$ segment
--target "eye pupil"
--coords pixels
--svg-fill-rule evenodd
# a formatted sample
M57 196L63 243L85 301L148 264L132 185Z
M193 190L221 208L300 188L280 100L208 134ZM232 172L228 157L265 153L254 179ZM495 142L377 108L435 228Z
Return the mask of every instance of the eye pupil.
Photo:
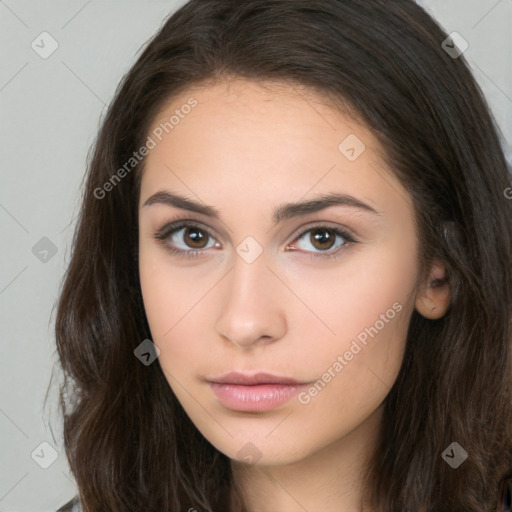
M205 244L207 237L201 230L194 227L187 227L184 234L185 238L191 240L191 245L187 239L187 244L195 248L203 248Z
M319 228L321 229L312 230L313 246L318 249L329 249L334 242L335 238L336 237L332 235L332 231L324 228ZM319 248L315 243L320 243ZM323 245L327 242L327 246Z

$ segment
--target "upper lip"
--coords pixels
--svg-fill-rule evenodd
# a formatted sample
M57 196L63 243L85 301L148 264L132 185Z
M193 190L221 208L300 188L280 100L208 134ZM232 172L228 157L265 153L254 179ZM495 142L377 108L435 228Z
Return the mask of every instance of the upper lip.
M252 374L233 371L215 377L207 378L208 381L214 383L229 384L246 385L273 384L292 385L303 384L295 379L287 377L264 372L250 373Z

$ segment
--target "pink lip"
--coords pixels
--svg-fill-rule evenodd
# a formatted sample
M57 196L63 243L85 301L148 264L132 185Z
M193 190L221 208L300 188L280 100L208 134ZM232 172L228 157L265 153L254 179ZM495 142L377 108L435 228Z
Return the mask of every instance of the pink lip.
M305 384L291 378L261 372L249 375L238 372L231 372L218 377L206 378L213 392L222 405L232 410L251 412L265 411L275 408L291 399Z
M288 377L276 375L264 372L259 372L251 374L233 371L221 375L217 377L209 377L205 378L210 382L225 384L253 385L266 384L288 384L286 385L295 384L293 385L300 384L300 382L294 379Z

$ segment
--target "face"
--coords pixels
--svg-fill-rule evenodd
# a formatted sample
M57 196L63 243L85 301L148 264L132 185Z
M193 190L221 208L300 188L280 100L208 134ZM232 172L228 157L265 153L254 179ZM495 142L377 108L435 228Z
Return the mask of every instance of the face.
M193 89L168 103L155 120L150 134L153 141L145 165L139 201L139 272L144 303L153 341L160 350L159 363L171 388L198 430L219 450L232 459L272 465L301 461L347 438L380 412L384 400L395 380L401 365L418 276L418 250L413 206L407 192L385 166L377 139L362 125L340 113L311 92L283 85L264 86L243 80Z

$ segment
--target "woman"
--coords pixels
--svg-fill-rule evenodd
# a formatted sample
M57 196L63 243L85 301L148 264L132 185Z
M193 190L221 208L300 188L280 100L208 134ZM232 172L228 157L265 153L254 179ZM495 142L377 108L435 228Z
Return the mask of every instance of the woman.
M170 17L123 80L100 130L90 167L71 260L59 300L56 327L57 349L66 380L61 390L65 447L83 511L412 511L495 511L512 468L511 320L512 316L512 208L509 173L492 116L463 58L441 28L414 1L306 0L192 0Z

